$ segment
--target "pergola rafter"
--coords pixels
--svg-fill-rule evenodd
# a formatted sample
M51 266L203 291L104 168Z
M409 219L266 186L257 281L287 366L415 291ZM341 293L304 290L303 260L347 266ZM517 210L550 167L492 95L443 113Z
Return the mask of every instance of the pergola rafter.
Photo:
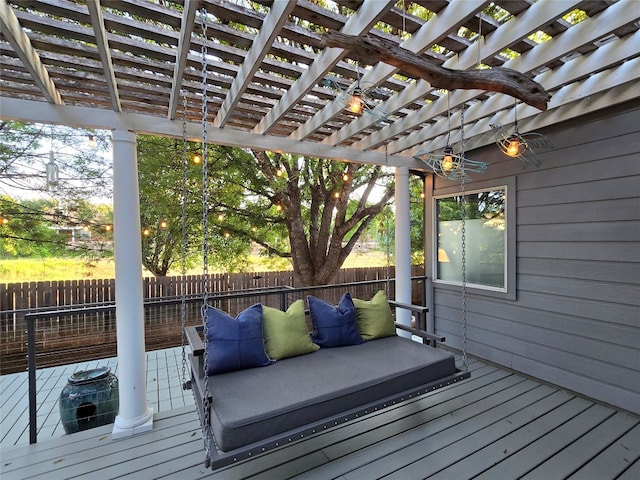
M415 165L410 157L419 148L441 149L449 124L443 120L449 108L438 89L395 66L360 58L358 52L321 47L322 33L332 29L355 37L369 35L399 46L436 65L455 70L472 70L479 64L509 67L539 82L553 97L543 118L562 119L593 108L581 95L601 95L604 90L584 79L617 68L630 76L604 75L621 94L613 98L625 98L635 89L627 84L635 79L634 61L640 54L635 45L640 24L640 14L633 0L597 0L489 2L485 0L415 1L371 0L339 1L325 7L306 1L259 1L260 7L252 10L242 2L207 0L80 2L68 0L21 2L17 0L0 0L1 35L0 40L0 92L3 118L39 122L37 116L27 116L32 104L20 107L22 100L64 105L52 123L64 123L76 115L65 107L93 108L90 123L96 128L124 126L135 131L142 115L146 131L163 134L160 129L147 127L162 118L176 122L180 94L186 95L189 130L197 131L200 122L202 34L198 10L207 10L208 94L209 123L221 143L251 147L276 145L340 160L378 162L385 145L391 156L389 165ZM453 113L464 106L468 132L477 136L467 140L477 146L490 142L487 124L513 118L514 99L499 93L470 90L453 92L449 103ZM329 75L346 89L359 79L368 87L380 87L380 108L389 114L383 123L367 115L358 116L347 112L325 80ZM537 128L538 110L518 107L523 128ZM540 31L552 37L540 42ZM569 15L585 16L579 23ZM121 114L108 116L107 109ZM168 136L178 129L167 128Z
M120 98L118 92L118 88L107 38L102 11L100 7L100 0L95 0L95 2L88 2L87 5L95 35L98 49L100 56L109 93L112 100L113 109L116 111L121 111Z
M256 127L253 132L259 134L267 133L274 125L280 119L315 85L319 83L333 66L346 54L339 49L325 49L301 76L294 85L281 99L279 103L271 110ZM345 24L343 31L350 34L361 35L369 30L388 8L393 4L393 0L381 0L377 2L369 2L366 7L362 8Z

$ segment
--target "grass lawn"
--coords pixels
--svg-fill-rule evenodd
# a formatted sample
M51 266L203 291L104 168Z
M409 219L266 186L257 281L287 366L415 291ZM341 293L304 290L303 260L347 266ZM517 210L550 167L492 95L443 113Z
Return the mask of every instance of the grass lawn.
M104 259L91 262L76 258L45 258L33 259L0 259L0 283L9 283L39 281L70 280L95 278L100 279L114 278L115 266L113 259ZM348 258L342 268L349 268L383 266L387 265L385 252L375 251L364 252L354 252ZM270 262L259 256L251 256L252 267L249 271L258 272L284 270L286 263L282 262ZM197 274L201 273L201 269L195 269L186 273ZM142 275L151 276L150 272L144 271ZM170 274L179 275L179 270Z

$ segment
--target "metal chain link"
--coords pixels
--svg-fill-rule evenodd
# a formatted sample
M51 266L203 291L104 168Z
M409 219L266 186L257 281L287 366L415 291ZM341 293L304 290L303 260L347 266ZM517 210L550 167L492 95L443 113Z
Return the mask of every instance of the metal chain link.
M466 184L465 161L464 117L464 104L461 110L461 147L462 151L461 156L460 170L461 176L461 244L462 277L461 294L462 335L462 363L465 371L468 371L469 363L467 353L467 298L466 285L467 281L466 274L466 194L465 190Z
M203 356L204 366L204 382L203 417L204 443L206 455L205 463L209 466L211 449L215 448L213 444L213 436L210 424L210 415L208 363L208 330L207 319L209 288L208 249L208 208L209 204L208 185L208 155L207 132L208 105L207 86L207 14L206 10L202 8L201 13L203 41L201 49L202 65L202 104L201 108L202 120L202 211L203 246L202 252L203 262L203 304L201 309L204 337L204 352Z
M185 331L186 323L186 259L187 252L186 237L186 223L187 183L187 155L186 124L187 96L185 91L181 91L183 96L182 127L182 178L181 219L182 223L181 238L182 251L181 270L182 279L181 284L181 322L182 328L181 332L182 364L182 381L183 389L187 387L186 366L187 362L185 349L186 345L186 335Z

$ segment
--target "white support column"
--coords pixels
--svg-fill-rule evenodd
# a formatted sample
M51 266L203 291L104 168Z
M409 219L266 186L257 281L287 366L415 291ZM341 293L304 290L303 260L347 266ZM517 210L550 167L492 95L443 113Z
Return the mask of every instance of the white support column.
M116 418L112 433L112 439L125 437L151 430L153 422L153 410L147 405L146 390L146 366L141 249L138 177L135 133L123 130L114 130L113 135L113 193L116 314L119 392L119 412Z
M411 252L410 229L410 203L409 180L409 167L396 167L395 176L395 257L395 300L403 303L412 304L411 288ZM405 309L396 309L396 321L404 325L411 326L411 312ZM409 332L397 331L401 335L410 337Z

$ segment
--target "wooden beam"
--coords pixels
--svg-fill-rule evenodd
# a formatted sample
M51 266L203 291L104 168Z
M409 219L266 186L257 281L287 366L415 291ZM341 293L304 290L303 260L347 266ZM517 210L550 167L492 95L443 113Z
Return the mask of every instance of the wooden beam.
M281 118L299 102L301 98L319 82L326 74L345 55L345 51L325 49L301 76L280 100L253 130L253 133L260 134L268 133ZM393 6L395 0L366 0L353 17L349 18L342 30L351 34L360 34L370 29L388 9Z
M507 62L506 65L518 70L530 71L535 69L582 47L602 37L604 29L601 25L608 25L612 29L622 27L634 13L632 4L620 2L606 9L600 16L587 19L553 40L540 45L534 51L528 52ZM613 67L627 58L634 47L637 52L638 32L632 36L617 40L590 53L565 64L553 71L548 71L536 78L552 92L580 78L589 76L590 72ZM353 144L353 148L374 149L396 135L398 131L413 129L418 125L427 123L429 119L445 114L447 110L447 102L443 99L431 103L429 111L418 111L411 119L406 118L377 132L378 138L367 138ZM446 122L436 122L394 141L388 145L390 153L403 152L412 147L423 144L446 132ZM497 102L493 97L489 100L482 102L481 117L491 116L504 109L509 108L512 102ZM472 90L451 94L451 109L472 101L477 95ZM480 119L469 114L475 109L471 107L465 117L468 124Z
M111 56L104 24L100 0L86 2L94 32L97 46L100 56L108 89L111 97L113 108L116 112L122 110Z
M322 46L342 48L354 52L367 63L374 64L379 61L395 66L405 72L428 81L434 88L443 88L448 90L467 89L476 89L504 93L520 100L541 110L546 110L550 96L543 86L521 73L507 68L497 68L482 70L454 70L439 66L418 55L391 42L368 35L364 37L359 37L348 35L335 31L329 31L322 36Z
M529 132L617 104L632 100L640 96L640 58L635 58L620 65L587 77L580 81L567 82L564 87L555 92L547 111L542 113L531 107L518 109L518 127L521 132ZM465 121L469 123L465 126L466 149L468 150L495 142L495 136L490 125L497 122L506 125L514 121L513 110L508 108L510 103L506 97L494 95L484 102L478 102L470 107L465 113ZM429 127L434 134L427 139L418 131L408 137L389 144L387 149L391 152L402 152L402 155L414 155L424 143L428 142L430 150L437 151L447 145L447 125L444 119ZM582 70L579 65L567 64L559 68L558 72L545 72L542 76L553 85L556 78L567 78L575 68ZM459 124L459 113L454 113L451 120L452 124ZM591 65L585 66L584 70L592 69L594 64L586 57L585 60Z
M22 29L16 16L12 9L8 4L6 0L0 0L0 29L32 77L35 83L42 92L48 102L56 104L64 104L60 94L41 61L38 54L32 45L30 40L26 34Z
M59 124L72 127L111 130L129 130L137 133L181 139L183 133L182 120L173 120L152 115L122 112L116 112L112 110L77 106L54 106L41 101L25 100L7 97L2 97L2 108L0 112L0 119L26 122ZM399 155L386 155L380 152L357 150L349 147L335 146L327 146L316 142L300 141L269 135L261 135L229 128L220 129L210 126L208 130L208 141L213 144L278 152L343 161L392 167L401 166L417 170L426 170L422 161ZM201 141L202 127L201 122L187 122L187 140L192 141Z
M254 39L252 45L225 98L222 105L212 123L214 127L223 128L230 117L233 110L250 84L255 73L260 67L263 59L271 48L274 40L290 14L297 4L288 0L275 0L271 6L269 13L265 16L261 29Z
M174 66L173 81L170 97L168 112L168 118L172 120L175 119L178 104L187 60L190 49L191 38L194 27L196 14L199 0L186 0L184 6L178 43L178 51L176 61Z

